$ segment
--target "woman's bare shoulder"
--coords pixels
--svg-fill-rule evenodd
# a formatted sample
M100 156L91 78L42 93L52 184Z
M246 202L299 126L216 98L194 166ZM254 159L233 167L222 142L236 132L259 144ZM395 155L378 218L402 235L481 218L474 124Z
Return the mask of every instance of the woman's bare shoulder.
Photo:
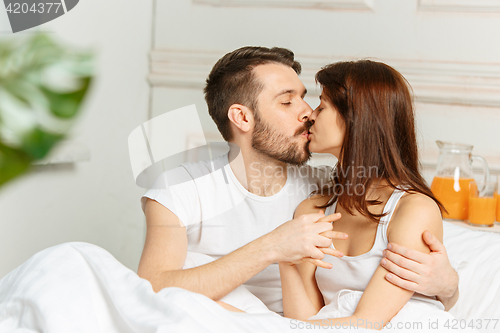
M433 199L424 194L413 192L409 192L402 196L395 210L388 229L388 235L395 232L396 230L409 232L411 230L421 233L425 230L428 230L440 238L442 237L442 216L438 205Z
M433 199L426 195L421 193L415 192L406 192L401 198L398 204L397 209L394 214L399 213L399 214L411 212L416 212L428 214L433 215L437 215L441 216L440 210L438 205Z
M327 208L318 208L318 206L321 206L327 203L331 197L331 196L327 195L317 194L315 195L310 197L301 202L295 211L294 216L295 217L306 214L319 212L319 210L323 210L323 211Z

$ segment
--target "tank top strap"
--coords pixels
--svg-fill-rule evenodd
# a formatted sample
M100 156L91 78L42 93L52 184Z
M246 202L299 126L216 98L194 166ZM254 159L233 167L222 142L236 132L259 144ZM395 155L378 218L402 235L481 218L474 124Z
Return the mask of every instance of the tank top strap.
M337 201L337 200L330 206L326 207L325 212L324 211L325 215L326 216L332 214L334 214L336 209Z
M380 223L379 228L381 233L381 237L385 244L389 243L388 242L387 233L388 226L393 214L397 204L401 198L406 192L401 188L399 188L394 190L387 202L384 208L383 213L389 213L380 219ZM379 231L378 229L377 235Z
M398 188L394 190L384 207L383 213L389 213L380 219L379 225L377 228L376 236L374 246L375 247L379 245L388 245L387 233L387 229L392 216L397 204L402 196L405 194L404 187L399 186ZM333 204L325 209L325 215L327 215L335 213L337 202L336 200Z

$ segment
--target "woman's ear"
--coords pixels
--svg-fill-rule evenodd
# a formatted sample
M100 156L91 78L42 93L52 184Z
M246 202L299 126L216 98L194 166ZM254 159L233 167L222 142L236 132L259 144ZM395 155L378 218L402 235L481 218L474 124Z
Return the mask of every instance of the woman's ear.
M253 116L253 112L247 107L243 105L239 104L234 104L229 107L228 113L228 117L231 123L235 126L241 131L245 133L249 132L253 127L254 120Z

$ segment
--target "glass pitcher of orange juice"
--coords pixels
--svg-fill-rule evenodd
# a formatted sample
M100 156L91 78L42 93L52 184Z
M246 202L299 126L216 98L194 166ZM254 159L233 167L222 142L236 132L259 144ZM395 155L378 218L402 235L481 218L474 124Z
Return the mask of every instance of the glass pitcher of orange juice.
M432 182L431 186L431 190L435 196L444 206L449 213L443 212L444 219L461 220L465 220L468 218L469 196L469 182L474 180L472 162L476 160L481 161L484 173L485 181L490 181L489 169L486 160L479 156L472 155L472 145L436 141L439 148L439 155L437 169L437 173Z

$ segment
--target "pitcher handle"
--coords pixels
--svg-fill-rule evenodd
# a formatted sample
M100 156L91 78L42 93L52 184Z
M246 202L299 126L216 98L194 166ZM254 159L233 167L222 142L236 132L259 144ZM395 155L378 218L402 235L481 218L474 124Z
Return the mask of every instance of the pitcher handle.
M487 182L491 181L490 180L490 174L488 165L486 161L483 157L475 155L472 155L471 158L472 162L474 162L474 160L478 160L482 162L483 170L485 177L484 181Z

